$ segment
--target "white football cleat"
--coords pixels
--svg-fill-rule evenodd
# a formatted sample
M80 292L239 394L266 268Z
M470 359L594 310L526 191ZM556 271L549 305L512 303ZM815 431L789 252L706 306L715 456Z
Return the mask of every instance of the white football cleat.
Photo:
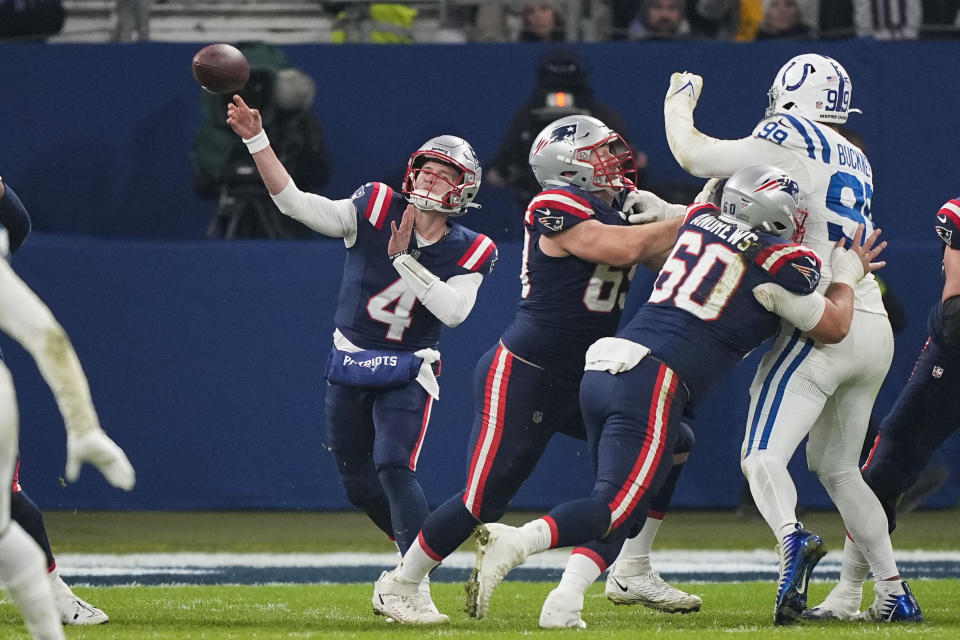
M56 607L63 625L78 626L97 625L107 623L110 619L102 610L91 605L74 594L70 588L60 577L56 571L48 574Z
M852 620L859 614L859 606L862 599L862 589L856 590L850 587L844 587L838 583L820 604L801 613L800 618L807 620Z
M629 605L640 604L666 613L687 613L699 611L702 605L702 600L699 596L682 591L670 585L656 571L630 576L622 576L615 573L616 564L608 573L605 589L605 596L615 604Z
M522 563L528 555L525 543L519 528L496 523L479 525L476 531L477 549L475 565L465 586L467 596L465 609L468 615L475 618L482 618L486 615L493 592L511 570Z
M581 614L584 601L583 593L555 588L548 595L542 607L539 622L539 626L546 629L563 628L586 629L587 625L582 619Z
M384 571L376 582L372 602L374 613L402 623L423 625L444 624L449 622L448 616L439 613L429 597L429 586L425 595L422 589L423 582L419 583L406 582L397 578L393 571Z

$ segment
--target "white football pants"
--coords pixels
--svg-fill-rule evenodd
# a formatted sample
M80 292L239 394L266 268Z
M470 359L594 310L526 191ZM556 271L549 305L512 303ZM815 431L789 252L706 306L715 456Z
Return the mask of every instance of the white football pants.
M0 543L0 587L5 590L21 612L28 629L35 640L63 640L64 636L59 614L55 607L50 584L47 575L45 558L38 544L15 522L10 519L10 498L14 471L17 457L18 431L18 411L12 378L6 366L0 361L0 484Z
M796 490L786 466L804 437L809 436L806 450L809 469L816 474L837 507L848 531L869 562L877 580L897 574L885 516L880 503L863 480L859 468L859 458L874 401L891 363L893 352L893 336L887 316L855 310L850 332L844 340L834 345L817 344L787 323L783 324L771 350L764 356L750 389L751 402L741 454L741 466L759 510L775 534L796 521Z

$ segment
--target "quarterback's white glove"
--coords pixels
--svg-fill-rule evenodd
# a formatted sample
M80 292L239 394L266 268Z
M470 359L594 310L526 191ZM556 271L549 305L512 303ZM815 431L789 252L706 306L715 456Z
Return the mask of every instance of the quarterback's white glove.
M668 203L649 191L633 190L626 195L621 210L630 224L644 224L663 220L674 217L685 215L686 206Z
M842 283L854 288L857 283L864 278L865 274L863 264L860 257L855 251L849 250L839 246L835 246L832 251L831 258L831 266L833 273L833 277L832 282Z
M718 206L721 204L723 188L727 178L710 178L693 201L697 204L711 203Z
M665 106L671 104L686 104L692 112L698 101L701 93L703 81L702 77L693 73L683 72L676 72L671 75L670 84L665 97Z
M82 464L89 463L97 467L109 483L115 487L130 491L135 485L135 471L122 449L102 430L98 429L79 435L67 434L65 479L70 482L75 482L79 477Z

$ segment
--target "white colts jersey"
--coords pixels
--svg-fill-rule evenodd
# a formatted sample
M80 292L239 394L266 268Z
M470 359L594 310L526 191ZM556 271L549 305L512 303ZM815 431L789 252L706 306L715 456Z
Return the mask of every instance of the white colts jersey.
M800 184L807 216L803 222L805 233L802 242L816 252L822 260L822 278L818 291L823 293L832 281L831 254L836 241L842 237L852 238L858 224L865 225L865 237L875 229L871 215L871 203L873 192L872 169L864 153L832 128L799 116L782 113L764 119L755 128L752 134L755 140L767 142L777 146L772 158L769 153L763 153L764 159L784 170ZM855 288L855 309L885 315L880 289L872 275L867 275ZM785 161L784 149L790 153L792 160Z

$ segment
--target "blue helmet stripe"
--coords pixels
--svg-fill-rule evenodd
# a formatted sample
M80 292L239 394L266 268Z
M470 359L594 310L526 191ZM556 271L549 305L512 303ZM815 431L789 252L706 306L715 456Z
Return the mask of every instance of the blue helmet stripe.
M790 123L802 136L807 144L807 148L808 156L812 159L816 159L815 146L812 139L801 122L792 115L785 113L780 114L786 118Z

